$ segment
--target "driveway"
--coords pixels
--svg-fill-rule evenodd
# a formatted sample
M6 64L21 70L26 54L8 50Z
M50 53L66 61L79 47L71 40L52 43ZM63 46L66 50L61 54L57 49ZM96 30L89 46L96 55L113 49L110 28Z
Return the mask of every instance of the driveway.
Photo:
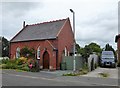
M110 78L118 79L118 68L102 68L98 67L98 68L92 71L85 75L82 76L89 77L102 77L98 74L101 73L106 73L110 76L107 77Z

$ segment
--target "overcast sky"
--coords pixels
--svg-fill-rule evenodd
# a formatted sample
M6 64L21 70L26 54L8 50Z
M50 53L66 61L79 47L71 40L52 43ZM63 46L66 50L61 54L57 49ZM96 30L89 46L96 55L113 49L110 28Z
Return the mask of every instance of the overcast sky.
M0 10L2 14L0 14L0 27L2 31L1 30L0 34L9 40L17 33L22 29L23 25L23 21L25 21L27 25L28 24L32 24L55 20L62 19L69 17L72 25L72 18L73 14L69 11L69 9L73 9L75 13L75 28L76 32L75 34L77 43L81 46L84 47L84 45L94 42L100 45L102 49L104 47L106 43L108 43L114 47L116 49L117 46L115 42L115 37L118 33L118 0L37 0L32 0L28 2L27 0L17 0L19 2L15 2L16 0L3 0L0 4Z

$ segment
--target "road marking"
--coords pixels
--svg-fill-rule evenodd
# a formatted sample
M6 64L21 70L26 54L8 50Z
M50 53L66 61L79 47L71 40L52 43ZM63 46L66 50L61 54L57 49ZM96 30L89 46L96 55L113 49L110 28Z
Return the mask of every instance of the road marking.
M13 76L22 77L28 78L39 79L48 80L62 82L60 81L64 82L62 81L67 82L72 82L77 83L75 82L80 83L86 84L89 85L87 84L91 85L102 86L119 86L117 85L113 85L107 84L93 83L89 83L84 81L80 82L82 81L74 81L66 80L62 80L53 78L49 79L51 78L38 77L31 76L23 75L18 75L4 72L2 72L2 73Z

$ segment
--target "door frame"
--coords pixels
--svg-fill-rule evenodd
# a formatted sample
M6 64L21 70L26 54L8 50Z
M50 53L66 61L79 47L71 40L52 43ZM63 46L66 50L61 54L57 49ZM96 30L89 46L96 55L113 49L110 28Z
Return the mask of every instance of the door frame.
M44 69L49 69L50 63L50 55L48 51L46 50L43 54L43 69ZM48 54L48 59L46 60L49 60L47 65L49 66L46 68L45 68L45 64L44 60L45 62L44 57L45 54Z

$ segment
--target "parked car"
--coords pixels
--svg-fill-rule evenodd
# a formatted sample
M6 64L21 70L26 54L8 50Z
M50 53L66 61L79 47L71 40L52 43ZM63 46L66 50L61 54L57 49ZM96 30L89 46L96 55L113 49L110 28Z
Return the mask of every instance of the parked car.
M110 67L114 67L115 69L116 65L115 58L113 51L102 51L101 56L101 62L100 60L101 67L110 66Z

